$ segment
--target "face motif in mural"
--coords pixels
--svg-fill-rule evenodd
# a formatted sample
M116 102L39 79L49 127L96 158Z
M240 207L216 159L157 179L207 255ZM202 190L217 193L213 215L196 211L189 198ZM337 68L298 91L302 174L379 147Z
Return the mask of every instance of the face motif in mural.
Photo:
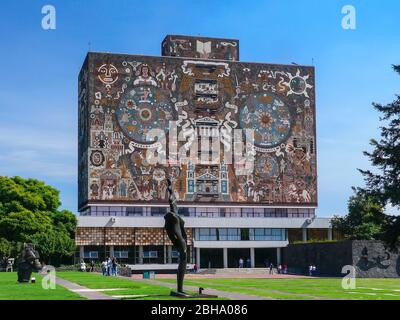
M114 83L118 80L118 71L116 67L114 65L110 64L104 64L99 67L98 72L98 77L100 81L106 85L110 85Z

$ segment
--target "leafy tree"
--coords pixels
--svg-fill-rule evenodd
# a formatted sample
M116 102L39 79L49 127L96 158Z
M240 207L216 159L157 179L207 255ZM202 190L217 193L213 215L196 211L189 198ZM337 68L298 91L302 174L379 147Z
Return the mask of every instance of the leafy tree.
M396 99L391 103L383 105L374 102L373 107L383 115L380 119L384 124L381 128L381 137L379 141L371 138L370 144L373 148L372 152L363 152L369 159L372 165L378 169L376 173L369 170L359 170L364 177L366 184L366 188L358 188L359 191L369 194L375 198L383 205L390 204L395 207L400 208L400 96L396 94ZM385 216L386 223L383 235L382 237L393 247L400 244L400 217L396 216ZM393 69L400 74L400 65L394 65Z
M73 255L75 249L73 237L77 222L75 215L71 212L67 210L58 211L58 208L61 204L59 197L59 191L43 182L33 179L24 179L20 177L10 177L0 176L0 255L4 255L8 252L14 254L19 251L23 242L32 242L36 244L36 247L44 261L48 263L58 263Z
M48 264L54 264L59 265L63 257L73 256L75 248L74 240L70 238L68 232L67 234L64 230L60 231L52 228L49 232L45 233L38 233L32 236L31 241L36 247L40 249L41 260L46 262Z
M11 253L12 249L12 245L11 244L7 239L3 238L0 237L0 258L6 256L4 257L9 257Z
M378 240L381 238L384 227L386 224L386 217L384 213L384 208L380 202L373 196L364 192L355 190L355 194L350 197L348 204L348 215L341 217L336 215L332 220L332 227L341 232L346 239L357 240Z
M31 240L31 236L38 233L45 233L52 228L52 220L49 215L45 212L32 212L26 209L24 209L18 212L13 212L4 217L0 221L0 236L5 238L10 241L23 242L28 242Z

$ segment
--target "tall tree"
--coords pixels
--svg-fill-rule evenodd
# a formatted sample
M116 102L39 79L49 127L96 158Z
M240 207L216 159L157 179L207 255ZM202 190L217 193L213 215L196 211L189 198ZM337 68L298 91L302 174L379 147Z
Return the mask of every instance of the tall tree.
M386 217L384 213L384 208L380 202L373 196L359 190L354 190L355 194L351 196L348 202L348 214L344 216L335 216L331 221L333 228L341 232L346 239L357 240L380 240L386 224Z
M383 204L389 204L400 209L400 96L396 94L396 99L391 103L384 105L373 102L373 107L382 114L381 121L385 123L381 128L381 136L380 140L371 139L370 144L373 148L372 152L363 152L370 160L372 165L378 169L376 173L369 170L358 170L363 174L366 184L366 188L359 188L359 190L367 193L377 198ZM393 246L400 244L400 216L387 216L387 226L384 238ZM400 74L400 65L394 65L393 69Z
M8 254L15 255L20 249L21 243L26 242L34 242L43 260L48 263L58 263L73 255L75 247L73 238L77 222L76 216L71 212L67 210L57 210L61 203L59 197L59 191L52 187L40 181L33 179L24 179L20 177L10 177L0 176L0 239L5 244L0 246L0 256Z

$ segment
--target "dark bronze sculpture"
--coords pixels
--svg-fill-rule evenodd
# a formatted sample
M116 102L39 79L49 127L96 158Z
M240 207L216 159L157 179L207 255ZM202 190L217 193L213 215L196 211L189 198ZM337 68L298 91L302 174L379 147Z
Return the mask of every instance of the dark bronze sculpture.
M169 196L170 212L164 215L165 223L165 229L167 233L169 238L179 253L179 263L177 273L177 292L171 292L172 295L183 296L187 296L183 290L183 282L186 270L187 262L187 236L184 227L184 220L180 217L178 213L177 200L175 196L173 191L172 182L170 178L167 179L168 185Z
M167 233L169 238L179 253L179 263L177 271L177 292L171 292L171 295L183 298L215 298L218 297L214 295L202 294L203 288L199 288L199 294L192 295L188 294L183 291L183 283L187 265L187 237L184 226L184 220L180 217L178 213L177 200L174 194L173 189L172 182L170 178L167 179L169 196L170 212L164 215L165 223L165 229Z
M39 260L39 254L35 249L33 244L24 243L24 246L21 254L21 258L18 265L18 283L27 283L30 281L31 275L33 271L38 271L42 269L42 266Z

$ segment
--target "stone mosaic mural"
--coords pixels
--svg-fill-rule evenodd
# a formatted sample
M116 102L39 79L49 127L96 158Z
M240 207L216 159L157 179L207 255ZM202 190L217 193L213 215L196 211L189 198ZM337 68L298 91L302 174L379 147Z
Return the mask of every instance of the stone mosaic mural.
M315 205L317 201L316 172L314 68L295 65L279 65L230 61L212 60L209 56L183 57L154 57L101 53L89 53L79 76L79 206L99 202L167 202L166 175L174 175L177 200L189 203L206 202L221 202L233 204L261 204L265 205L300 204ZM234 129L254 129L254 147L245 151L243 155L244 161L230 163L222 157L207 164L187 162L152 164L146 154L150 150L156 155L173 155L183 150L189 150L202 137L217 137L220 149L228 153L240 150L233 138ZM181 140L174 146L168 139L171 121L176 121L176 130ZM250 156L254 161L254 168L251 173L244 174L240 170ZM159 137L149 138L148 133L153 129L161 129L165 134L165 140Z

